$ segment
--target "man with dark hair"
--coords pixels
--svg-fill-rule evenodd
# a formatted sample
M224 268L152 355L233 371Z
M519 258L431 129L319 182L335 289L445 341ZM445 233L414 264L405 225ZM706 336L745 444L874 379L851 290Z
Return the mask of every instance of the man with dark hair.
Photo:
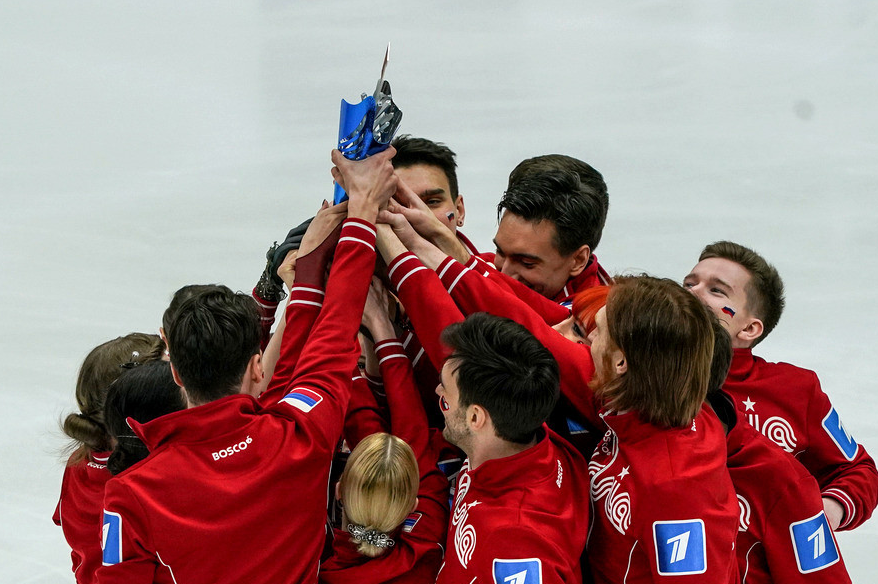
M581 582L580 560L588 527L588 502L582 495L588 488L586 462L570 445L547 428L545 421L559 397L558 365L552 356L525 328L510 320L479 313L446 328L441 338L452 350L442 370L438 393L446 424L444 437L465 451L468 457L459 474L444 566L437 581L443 583L478 582Z
M821 488L826 516L833 530L853 529L870 517L878 502L878 473L873 460L845 429L838 413L822 389L815 373L786 363L770 363L752 354L752 348L769 334L778 323L784 306L783 285L777 270L756 252L734 242L722 241L706 246L697 264L684 279L683 285L699 298L718 318L731 337L734 354L729 374L723 387L752 425L779 446L794 455L815 477Z
M604 214L602 204L594 189L582 184L576 174L560 170L552 170L525 176L509 187L497 205L499 224L494 240L496 250L492 262L501 273L523 284L543 296L560 302L569 299L580 289L607 282L609 278L602 278L596 263L592 262L592 251L600 237Z
M744 581L752 584L828 582L851 582L824 512L819 486L814 478L792 455L778 448L746 421L743 412L737 410L731 397L721 389L730 367L733 353L731 338L717 318L712 316L715 343L707 399L726 430L727 464L740 509L738 532L735 547L739 571Z
M395 151L391 148L357 163L333 151L335 179L342 181L351 201L336 244L309 230L302 241L286 316L289 325L285 330L278 371L262 398L265 408L254 398L263 376L260 347L260 322L253 299L224 287L198 294L183 302L166 327L174 377L188 395L189 408L142 424L131 421L132 430L150 450L150 456L110 481L104 494L103 565L97 576L101 583L178 582L315 582L324 541L330 460L340 437L350 395L350 378L358 356L356 337L375 261L375 223L379 211L396 189L397 181L389 160ZM328 281L324 277L330 251L335 253Z
M464 225L465 211L463 196L459 192L456 170L457 166L454 152L443 143L401 134L391 142L398 152L392 161L401 182L416 195L433 214L439 222L447 227L457 238L469 253L477 253L471 241L458 230Z
M581 183L596 193L602 205L603 209L597 235L594 239L592 247L592 253L599 243L603 227L604 227L609 206L608 189L601 173L585 162L571 156L558 154L548 154L525 159L517 165L509 175L507 189L511 188L516 183L524 177L546 171L557 170L575 173L579 178Z

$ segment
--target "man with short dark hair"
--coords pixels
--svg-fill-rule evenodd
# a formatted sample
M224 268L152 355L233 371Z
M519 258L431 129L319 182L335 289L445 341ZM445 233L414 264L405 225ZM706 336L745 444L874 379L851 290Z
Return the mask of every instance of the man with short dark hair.
M582 183L576 174L561 170L549 170L524 176L509 186L498 204L499 225L494 239L495 251L493 262L497 270L547 298L561 302L569 299L580 289L609 282L600 273L591 253L600 238L605 216L604 208L596 191L591 187Z
M349 161L334 150L335 178L342 180L350 198L347 217L341 229L328 281L323 282L330 243L306 232L297 262L295 284L291 290L279 370L295 372L265 392L276 399L265 408L255 398L263 376L260 347L260 323L253 298L224 288L199 293L182 303L166 329L174 377L188 395L189 408L143 424L131 421L132 430L150 448L151 456L109 481L104 495L103 566L97 573L100 583L181 582L315 582L324 539L330 462L341 433L350 393L350 377L358 356L356 337L375 260L375 222L379 211L396 189L397 181L389 161L393 148L360 162Z
M470 240L458 230L464 225L465 213L464 198L459 192L457 173L456 154L443 143L407 135L399 135L391 142L398 152L392 161L401 182L416 195L433 214L439 222L448 228L469 253L478 253Z
M775 268L753 250L728 240L706 245L696 265L683 281L683 285L699 298L714 313L731 336L734 354L729 374L723 387L752 425L784 450L793 454L816 478L821 488L826 515L832 528L839 530L853 529L870 517L878 502L878 473L873 460L845 429L838 413L822 389L815 373L786 363L770 363L752 354L752 348L768 335L778 323L784 305L783 284Z
M510 320L479 313L446 328L442 338L452 351L443 368L438 393L445 421L444 437L462 449L468 457L459 473L444 565L437 580L442 583L477 582L581 582L580 559L588 526L588 500L581 495L588 489L586 462L571 446L544 425L559 396L558 366L551 354L525 328Z

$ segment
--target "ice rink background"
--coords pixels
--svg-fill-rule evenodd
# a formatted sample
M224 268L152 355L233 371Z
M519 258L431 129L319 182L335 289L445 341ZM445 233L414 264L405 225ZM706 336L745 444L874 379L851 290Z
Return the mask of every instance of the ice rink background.
M682 279L706 243L726 237L752 246L776 264L787 284L787 309L779 327L757 351L771 360L784 360L816 370L855 439L878 454L878 339L876 335L878 132L878 8L867 0L828 3L783 1L767 3L693 2L356 2L37 2L0 2L0 361L4 380L0 490L0 582L72 582L68 550L60 530L51 523L62 471L59 419L72 409L76 371L87 352L102 341L133 331L155 332L171 293L183 284L218 282L249 292L262 269L265 249L332 195L328 158L337 130L339 100L373 90L387 40L393 43L388 77L404 117L401 131L446 142L458 155L460 184L468 210L464 231L487 251L496 225L495 207L512 166L524 158L553 151L578 156L604 172L612 205L598 256L610 272L641 271ZM870 582L878 566L878 519L838 537L854 582Z

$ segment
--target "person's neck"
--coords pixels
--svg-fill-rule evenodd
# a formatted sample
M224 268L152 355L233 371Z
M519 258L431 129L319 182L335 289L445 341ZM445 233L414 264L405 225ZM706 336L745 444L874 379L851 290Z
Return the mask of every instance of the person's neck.
M472 453L467 453L470 465L470 470L473 470L485 462L491 460L500 459L515 455L528 449L536 445L538 441L538 435L535 435L533 439L526 444L511 442L498 438L496 438L474 448Z

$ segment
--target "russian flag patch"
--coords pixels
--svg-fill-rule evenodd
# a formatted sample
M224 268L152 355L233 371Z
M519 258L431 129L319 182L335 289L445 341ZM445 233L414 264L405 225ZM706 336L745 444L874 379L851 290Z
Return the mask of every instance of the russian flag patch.
M402 530L407 533L410 533L421 518L422 514L418 512L414 512L409 515L405 520L402 526Z
M323 401L323 396L315 391L307 388L296 388L289 393L280 400L306 413L310 412L318 404Z

